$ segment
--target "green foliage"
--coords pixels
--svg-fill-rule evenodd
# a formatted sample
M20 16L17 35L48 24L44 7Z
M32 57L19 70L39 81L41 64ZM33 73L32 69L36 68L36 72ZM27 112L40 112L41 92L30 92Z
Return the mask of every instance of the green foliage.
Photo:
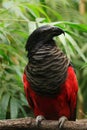
M87 31L87 26L85 23L85 19L83 19L82 15L81 17L78 11L74 5L74 2L69 3L69 0L61 1L62 0L57 1L57 0L53 1L53 0L49 2L49 0L37 0L37 3L35 0L29 1L31 0L19 0L21 1L15 0L2 0L2 4L0 6L0 59L0 110L0 119L21 117L30 115L31 113L26 100L25 98L22 80L22 77L25 65L26 65L27 61L25 49L25 44L28 37L31 32L36 28L43 25L48 24L60 27L61 28L65 31L65 38L63 35L59 36L56 40L58 44L58 45L67 55L74 64L77 72L81 93L79 93L79 97L82 96L85 102L86 98L87 89L86 87L87 81L86 77L87 77L87 45L87 37L86 39ZM84 102L84 108L85 112L87 112L85 109L87 106L86 102L85 104ZM79 21L82 20L83 24ZM72 15L72 11L74 11L74 12ZM76 15L74 15L75 12ZM79 16L78 18L76 17Z

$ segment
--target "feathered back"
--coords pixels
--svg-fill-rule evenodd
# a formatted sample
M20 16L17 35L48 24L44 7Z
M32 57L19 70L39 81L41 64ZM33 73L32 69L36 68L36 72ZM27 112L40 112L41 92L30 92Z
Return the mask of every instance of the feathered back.
M45 32L49 32L49 34L47 33L46 37L43 37L45 34L42 36L40 35L42 38L36 40L40 42L38 43L36 42L33 46L33 48L32 49L32 39L28 40L29 41L31 41L31 42L27 43L26 48L28 50L29 62L26 67L25 70L27 77L28 80L31 84L32 89L39 94L43 95L47 95L48 96L57 94L60 88L60 86L65 80L67 76L67 69L69 65L69 61L67 57L64 54L56 45L54 40L52 40L52 33L54 37L55 36L50 27L50 32L46 30L47 29L48 29L48 25L47 28L45 27ZM56 33L56 36L58 32L58 36L59 34L59 32L53 31ZM35 39L33 36L33 34L31 34L33 39ZM42 32L44 33L43 28L42 26ZM37 31L37 30L33 33L35 34ZM30 48L27 46L30 45ZM58 30L56 29L58 31L59 29L58 27ZM35 42L34 40L33 44ZM30 53L30 57L29 54L29 52ZM62 30L61 32L63 32ZM29 37L31 38L31 36ZM43 41L40 41L41 40ZM46 42L43 42L44 41ZM30 52L29 51L30 49Z

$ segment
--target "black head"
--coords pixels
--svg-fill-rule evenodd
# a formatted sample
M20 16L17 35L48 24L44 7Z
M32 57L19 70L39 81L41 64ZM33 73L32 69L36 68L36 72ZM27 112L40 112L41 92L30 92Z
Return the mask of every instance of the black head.
M42 26L38 28L34 31L33 32L29 37L28 39L25 47L29 54L31 53L32 49L33 49L37 46L39 46L47 42L47 41L51 41L55 35L56 36L57 36L63 33L64 35L64 31L61 29L57 27L48 25L44 25L46 26Z

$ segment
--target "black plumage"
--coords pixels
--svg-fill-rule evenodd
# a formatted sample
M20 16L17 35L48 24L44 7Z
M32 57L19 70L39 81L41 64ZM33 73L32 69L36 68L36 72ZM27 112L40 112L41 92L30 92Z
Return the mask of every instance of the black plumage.
M37 29L32 33L28 39L26 46L26 50L28 51L28 57L29 61L25 69L28 81L32 84L31 85L32 89L38 93L38 94L45 95L53 95L57 94L60 88L60 86L65 80L67 76L67 69L69 65L70 61L69 60L61 50L57 47L55 42L53 39L53 37L61 34L65 32L62 29L52 26L45 25L47 26L43 26Z

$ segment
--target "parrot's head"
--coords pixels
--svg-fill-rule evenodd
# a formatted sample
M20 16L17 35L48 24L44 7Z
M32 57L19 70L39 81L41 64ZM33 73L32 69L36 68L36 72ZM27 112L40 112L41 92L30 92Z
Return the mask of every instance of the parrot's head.
M43 46L43 44L47 43L47 42L47 41L51 41L55 35L56 36L57 36L63 33L64 35L64 31L61 29L57 27L48 25L43 25L45 26L42 26L38 28L34 31L33 32L29 37L26 44L25 49L26 47L26 51L28 51L28 56L31 56L32 54L32 50L36 49L34 48L40 48L38 47ZM50 43L51 45L51 42L48 42L49 45Z

